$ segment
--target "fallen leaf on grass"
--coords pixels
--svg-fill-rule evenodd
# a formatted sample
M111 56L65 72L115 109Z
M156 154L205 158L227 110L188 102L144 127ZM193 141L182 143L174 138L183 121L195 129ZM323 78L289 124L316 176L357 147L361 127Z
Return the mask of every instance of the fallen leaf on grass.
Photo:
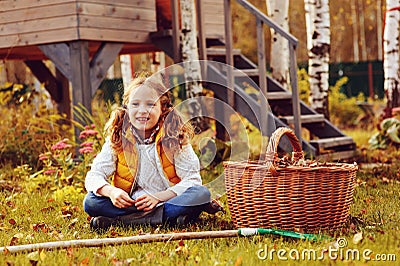
M70 213L66 214L64 216L64 214L60 216L63 218L68 218L72 217L72 214L68 214Z
M80 208L76 206L72 206L68 205L67 206L63 206L61 209L62 215L62 217L70 217L76 212L80 212Z
M10 201L8 201L7 200L6 205L13 208L16 206L14 202Z
M47 255L46 255L44 250L43 250L39 253L39 257L41 261L44 261L46 259Z
M49 233L49 235L55 238L55 239L60 241L61 240L65 237L64 236L62 233L55 230L53 230L53 231Z
M183 254L181 255L185 254L185 255L189 254L189 250L187 246L184 242L185 241L181 240L178 243L178 245L175 250L175 253L178 254Z
M188 253L188 249L186 247L182 246L178 246L175 250L176 253L179 254L186 254Z
M31 224L31 228L35 231L38 231L40 229L42 232L47 233L48 229L46 224L42 222L40 223Z
M355 244L359 244L362 240L363 238L363 234L362 232L358 232L360 233L356 233L353 237L353 238L352 242Z
M56 209L52 206L47 206L49 207L45 207L41 209L41 212L46 212Z
M9 223L12 225L15 225L16 223L17 222L13 219L9 219Z
M6 226L2 223L0 225L0 231L6 231L12 229Z
M89 258L87 257L85 258L81 261L79 265L85 266L89 265Z
M74 231L73 236L75 239L80 239L80 237L78 231Z
M72 219L68 226L68 228L71 228L75 226L75 224L80 220L78 218L74 218L73 221Z
M372 201L371 197L369 197L363 200L363 201L369 205Z
M17 245L17 244L19 240L19 238L13 236L10 241L9 246L13 246Z
M27 241L31 243L35 238L34 239L34 234L28 234L25 238Z
M153 251L149 251L151 252L148 252L145 254L146 258L150 261L157 256L156 255Z
M123 260L121 260L119 259L114 257L114 258L111 259L111 264L114 266L119 266L130 265L128 264Z
M66 256L70 258L73 258L74 256L74 249L72 247L68 247L66 250Z
M28 258L31 265L37 265L39 261L39 260L44 261L46 258L47 257L45 252L44 251L44 250L39 251L41 252L37 251L32 252L25 256Z
M237 266L241 265L242 263L242 256L239 256L236 260L234 265Z
M95 252L94 255L96 261L98 258L103 258L107 257L107 254L104 252Z
M153 232L153 234L157 234L160 233L160 227L157 227Z
M385 231L384 231L380 229L378 229L377 232L379 232L381 234L385 234Z
M10 253L9 249L5 248L4 249L3 254L6 255Z
M35 252L31 252L27 254L27 257L30 261L32 265L32 261L33 261L37 263L39 259L39 251L33 251Z

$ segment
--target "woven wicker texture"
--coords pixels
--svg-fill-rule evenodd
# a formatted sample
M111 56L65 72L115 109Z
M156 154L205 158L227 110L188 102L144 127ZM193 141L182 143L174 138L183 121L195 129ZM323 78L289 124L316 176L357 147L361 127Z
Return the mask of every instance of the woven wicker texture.
M224 162L225 183L227 190L228 205L233 222L236 227L256 227L275 228L287 230L299 230L303 232L314 232L321 229L334 229L339 227L348 220L350 206L352 202L356 173L358 169L357 165L341 163L316 163L306 164L304 160L301 145L293 131L289 128L281 127L276 130L271 137L267 148L266 161L260 162L238 162L230 161ZM277 152L278 143L283 135L287 136L293 148L291 164L282 168L278 164L279 160Z

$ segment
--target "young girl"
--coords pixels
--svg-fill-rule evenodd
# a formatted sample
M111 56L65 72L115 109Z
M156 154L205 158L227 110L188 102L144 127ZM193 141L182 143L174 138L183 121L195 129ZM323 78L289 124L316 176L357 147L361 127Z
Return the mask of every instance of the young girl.
M153 76L148 78L142 77L135 79L125 91L123 98L123 106L114 111L106 127L108 137L100 152L94 160L91 169L86 175L85 186L88 192L84 200L84 209L92 218L90 222L91 228L95 230L106 229L112 225L130 226L142 224L156 225L165 223L174 224L184 224L197 218L202 211L214 213L223 209L216 201L211 201L209 190L202 185L199 161L189 141L193 134L192 128L188 123L184 124L182 119L172 107L170 94L159 78Z

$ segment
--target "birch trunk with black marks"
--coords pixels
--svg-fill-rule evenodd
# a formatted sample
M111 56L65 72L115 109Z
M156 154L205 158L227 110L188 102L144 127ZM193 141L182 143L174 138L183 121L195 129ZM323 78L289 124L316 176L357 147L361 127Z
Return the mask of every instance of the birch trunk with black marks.
M131 56L129 55L121 55L120 57L121 71L124 88L127 88L131 82L133 78L132 74L131 63Z
M187 106L188 110L188 114L194 124L196 131L202 131L205 127L204 120L202 117L202 110L201 103L199 98L202 94L203 89L201 82L201 67L200 67L198 51L197 40L196 13L194 0L180 0L181 22L182 26L181 31L181 44L182 60L184 63L184 72L186 84L186 96L189 103Z
M286 89L288 89L289 75L289 50L288 41L284 38L278 33L271 28L271 48L270 65L273 78L277 81ZM266 0L267 11L269 16L278 24L283 28L289 32L289 20L288 16L289 4L289 0Z
M325 118L329 118L328 103L328 96L329 84L328 80L329 76L329 62L330 40L330 27L329 4L329 0L305 0L305 5L307 33L307 45L309 61L308 63L309 69L308 68L310 88L310 99L309 97L310 106L319 113L324 114Z
M398 8L400 7L400 0L386 0L386 12L384 34L383 38L384 60L384 86L385 94L387 101L387 107L385 112L385 116L391 116L391 109L399 106L400 102L399 95L399 83L400 79L399 74L399 28L400 12Z

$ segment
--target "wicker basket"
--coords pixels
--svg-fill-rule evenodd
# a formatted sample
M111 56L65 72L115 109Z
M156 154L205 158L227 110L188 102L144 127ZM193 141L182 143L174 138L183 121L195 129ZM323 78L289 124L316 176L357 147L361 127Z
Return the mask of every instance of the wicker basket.
M300 143L291 129L282 127L276 130L271 137L267 149L266 160L262 162L236 162L230 161L224 162L225 183L227 190L228 205L233 222L236 227L258 227L275 228L287 230L299 230L305 232L314 232L318 230L334 229L339 227L348 220L350 206L352 202L356 173L358 169L357 165L340 163L318 163L306 164L310 162L303 160L303 154ZM277 156L277 146L283 134L287 136L293 148L291 165L279 166L283 159Z

